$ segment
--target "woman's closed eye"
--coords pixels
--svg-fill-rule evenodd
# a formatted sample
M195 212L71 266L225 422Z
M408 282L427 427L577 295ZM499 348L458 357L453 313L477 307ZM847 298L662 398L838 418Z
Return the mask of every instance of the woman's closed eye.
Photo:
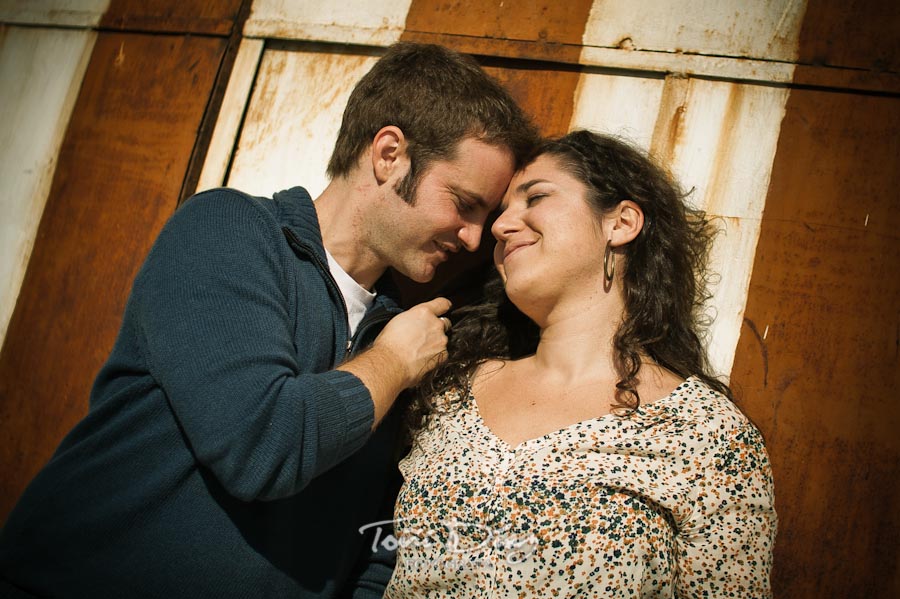
M531 207L539 201L549 195L545 193L535 193L527 196L526 199L526 206Z

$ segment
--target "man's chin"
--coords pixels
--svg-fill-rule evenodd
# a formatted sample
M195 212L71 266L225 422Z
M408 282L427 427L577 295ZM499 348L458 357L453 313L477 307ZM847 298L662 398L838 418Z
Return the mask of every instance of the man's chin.
M423 284L428 283L432 281L434 277L434 273L432 270L431 274L417 274L416 276L412 276L408 277L415 283Z
M437 267L433 265L427 264L422 267L414 270L412 269L405 269L399 272L414 282L422 284L431 282L436 274Z

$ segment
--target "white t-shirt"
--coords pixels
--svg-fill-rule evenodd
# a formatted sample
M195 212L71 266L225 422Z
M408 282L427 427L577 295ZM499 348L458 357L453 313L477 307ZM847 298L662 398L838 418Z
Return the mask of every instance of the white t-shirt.
M354 279L350 277L327 250L325 251L331 273L337 283L346 303L351 337L355 334L357 328L363 317L374 301L376 294L368 291L357 283Z

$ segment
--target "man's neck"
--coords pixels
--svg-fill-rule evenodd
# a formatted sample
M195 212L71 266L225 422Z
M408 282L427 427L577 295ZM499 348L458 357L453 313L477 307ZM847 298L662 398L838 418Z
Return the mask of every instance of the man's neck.
M342 177L338 177L331 181L322 194L315 199L314 204L318 218L324 246L344 271L360 285L370 291L387 268L366 245L363 224L365 217L365 209L369 196L376 191L374 182L369 184Z

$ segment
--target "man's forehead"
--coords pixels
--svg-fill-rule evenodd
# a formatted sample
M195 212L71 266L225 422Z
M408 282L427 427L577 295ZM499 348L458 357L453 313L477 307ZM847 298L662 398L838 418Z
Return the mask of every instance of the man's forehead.
M496 204L505 191L513 172L513 162L511 152L506 149L479 143L462 147L455 158L435 160L429 167L430 174L440 178L442 183L454 192L473 202L489 208Z

